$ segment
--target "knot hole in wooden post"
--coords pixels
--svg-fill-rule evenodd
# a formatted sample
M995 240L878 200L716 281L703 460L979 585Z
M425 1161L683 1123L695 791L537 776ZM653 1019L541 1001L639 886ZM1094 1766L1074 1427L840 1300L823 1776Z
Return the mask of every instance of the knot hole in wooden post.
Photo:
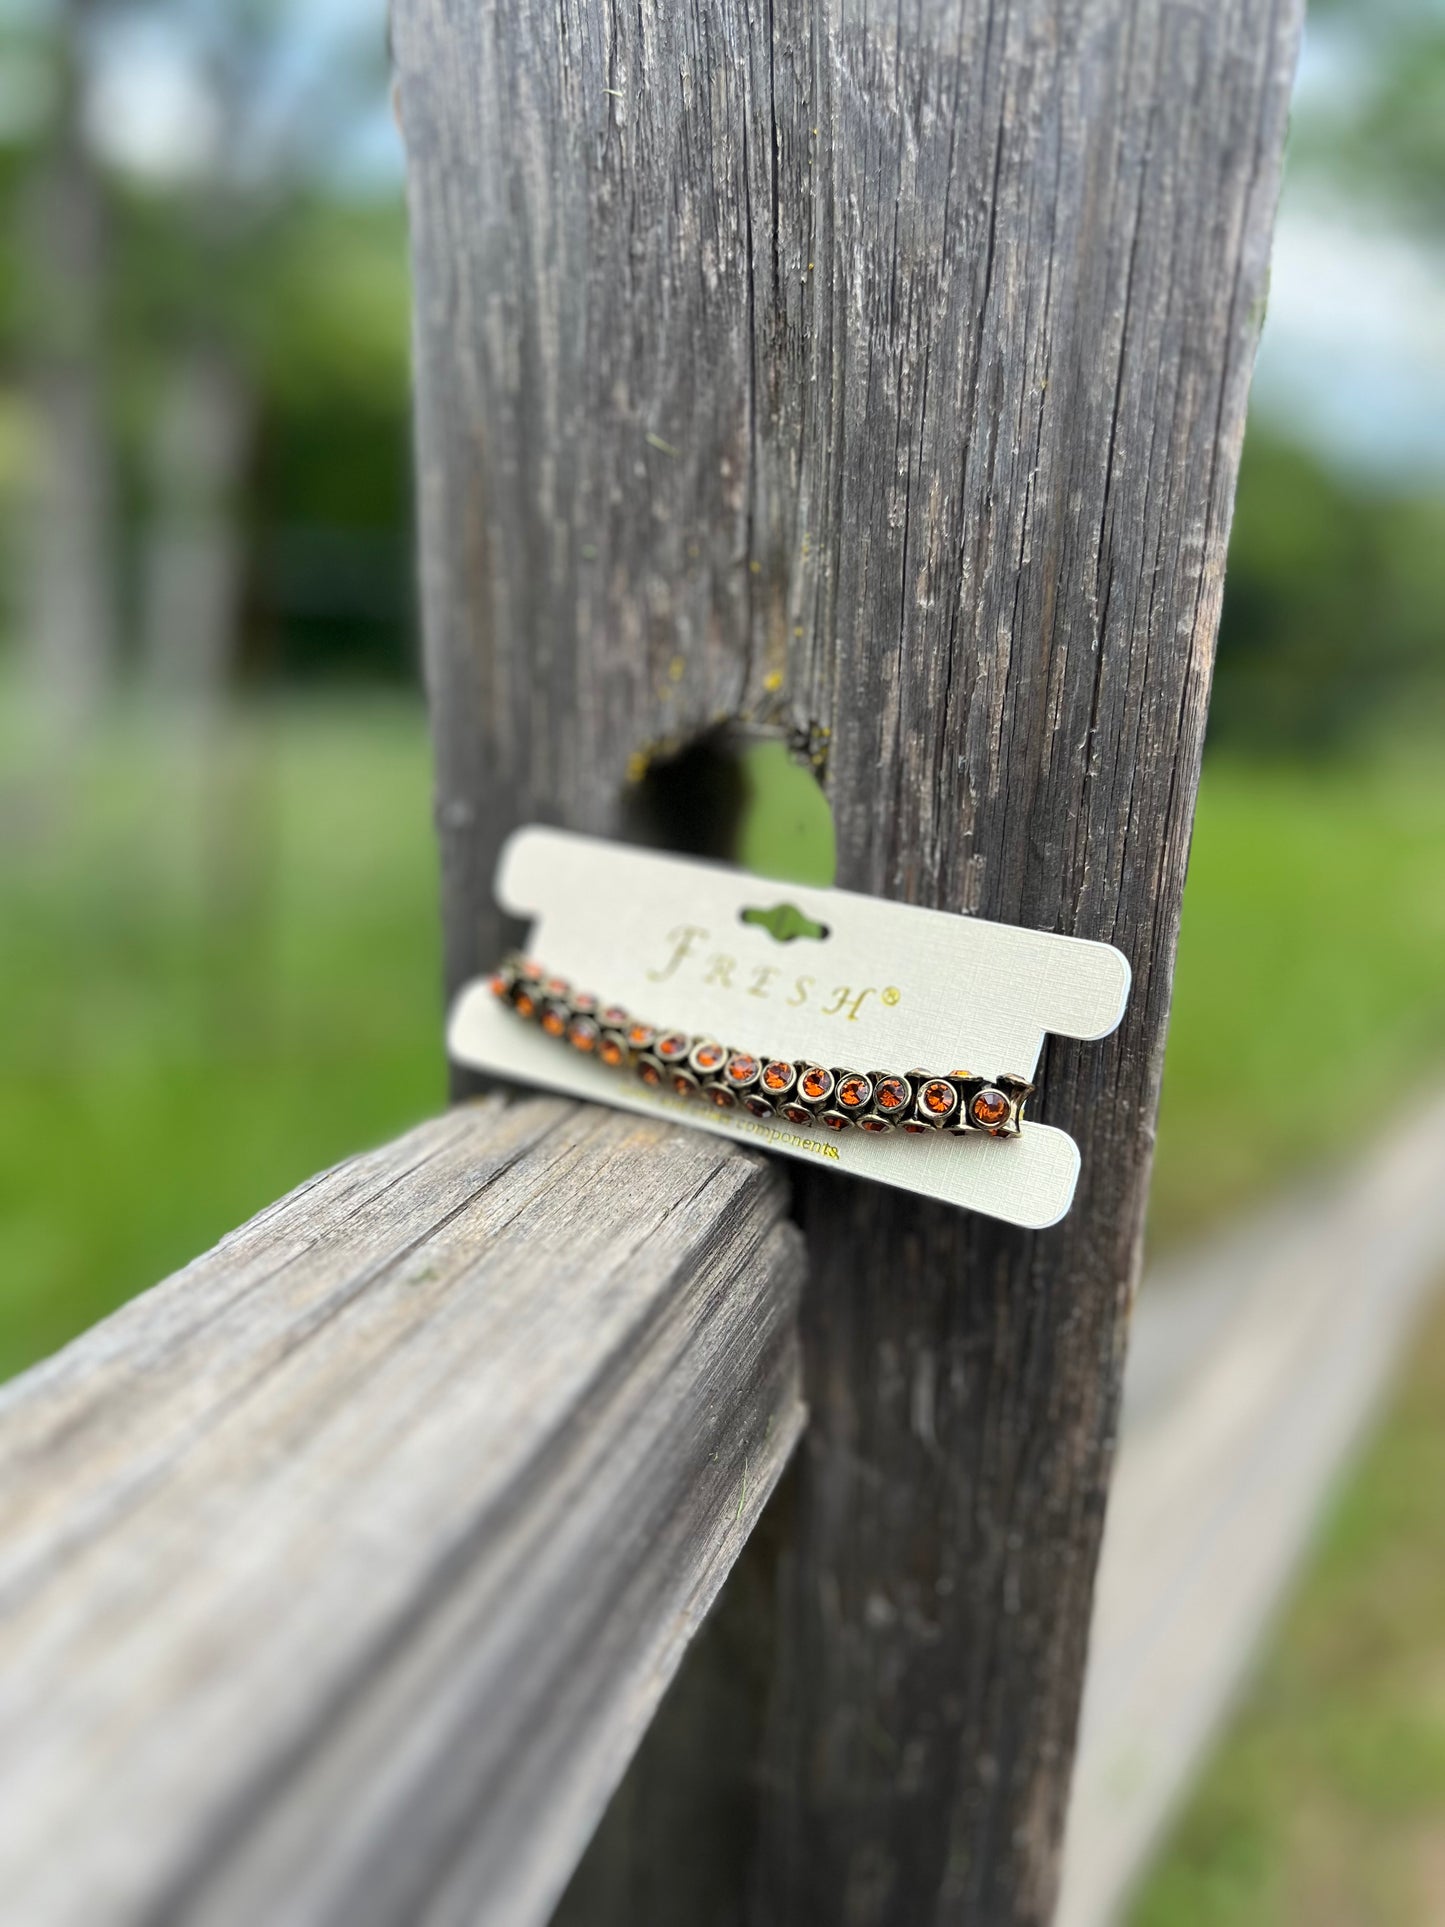
M836 858L834 824L828 801L808 759L783 734L723 724L674 751L651 756L638 778L628 784L622 812L623 833L631 840L653 848L725 862L783 881L827 887L834 881ZM799 913L786 926L790 937L827 934ZM774 909L787 909L760 895L756 920L774 933Z

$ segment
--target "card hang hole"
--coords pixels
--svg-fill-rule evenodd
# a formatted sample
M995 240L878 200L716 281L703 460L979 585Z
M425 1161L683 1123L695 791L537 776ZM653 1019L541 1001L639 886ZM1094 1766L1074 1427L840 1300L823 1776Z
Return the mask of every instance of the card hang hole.
M776 942L785 944L801 939L824 941L830 936L829 927L810 918L793 903L781 902L770 907L749 906L740 911L739 922L764 929Z

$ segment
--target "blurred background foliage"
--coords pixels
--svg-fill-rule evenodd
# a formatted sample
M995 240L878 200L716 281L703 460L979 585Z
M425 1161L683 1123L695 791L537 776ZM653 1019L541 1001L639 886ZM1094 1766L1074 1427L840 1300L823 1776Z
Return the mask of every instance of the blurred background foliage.
M5 62L0 94L0 493L11 538L1 559L8 656L54 700L82 709L137 686L172 694L292 689L307 682L413 685L416 659L408 449L408 293L398 139L389 119L381 12L363 0L179 0L163 9L108 0L3 0ZM1264 369L1241 479L1211 722L1211 751L1269 758L1336 756L1390 731L1418 736L1445 713L1445 442L1425 431L1443 428L1438 340L1426 389L1366 312L1330 315L1332 284L1300 274L1291 256L1291 309L1314 303L1326 337L1288 317ZM1440 322L1439 251L1445 214L1445 28L1433 0L1324 0L1315 16L1294 125L1284 239L1326 231L1337 274L1378 285L1402 259L1436 278L1419 333Z
M0 0L0 1314L0 1375L30 1363L326 1163L399 1128L443 1101L439 945L412 563L406 242L399 139L391 118L380 0ZM1271 292L1240 483L1166 1074L1150 1232L1156 1246L1197 1233L1308 1167L1347 1157L1361 1118L1340 1096L1360 1080L1394 1109L1445 1057L1445 9L1438 0L1316 0L1299 81ZM1349 1651L1369 1649L1380 1572L1421 1573L1409 1597L1435 1603L1441 1562L1427 1507L1378 1509L1380 1541L1347 1584L1336 1571L1357 1515L1350 1500L1300 1612L1333 1629L1277 1665L1141 1903L1140 1921L1440 1918L1393 1899L1385 1871L1353 1914L1299 1902L1319 1873L1297 1834L1362 1838L1381 1796L1358 1761L1301 1810L1278 1795L1301 1730L1273 1717L1281 1695L1321 1694L1322 1720L1348 1723L1376 1689ZM1433 1465L1445 1448L1445 1417L1416 1390L1406 1415L1394 1465ZM1437 1659L1420 1610L1393 1678ZM768 783L760 775L747 848L768 860Z

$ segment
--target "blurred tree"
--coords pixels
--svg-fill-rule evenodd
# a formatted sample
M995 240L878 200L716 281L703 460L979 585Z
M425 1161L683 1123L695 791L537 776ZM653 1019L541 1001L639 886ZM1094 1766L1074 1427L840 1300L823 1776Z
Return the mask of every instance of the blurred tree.
M1320 754L1362 744L1383 731L1424 733L1445 715L1445 501L1426 492L1383 493L1343 477L1300 446L1279 440L1255 425L1247 438L1239 483L1209 728L1210 746L1268 754Z
M113 676L117 629L114 459L107 390L107 320L110 235L106 192L84 131L85 51L97 0L62 0L53 43L54 108L21 199L20 217L30 266L25 299L27 352L24 359L34 449L32 498L23 553L21 618L34 688L46 707L73 723L94 714Z
M1309 424L1255 413L1246 442L1237 498L1210 726L1210 745L1263 753L1315 753L1340 750L1388 730L1398 736L1425 735L1445 722L1445 489L1418 467L1382 485L1307 450L1300 440ZM1437 0L1312 0L1307 32L1308 74L1292 125L1285 194L1316 210L1326 204L1334 221L1407 237L1414 254L1438 265L1445 239L1445 7Z
M109 680L128 606L141 676L153 691L208 705L239 666L289 663L286 603L310 604L320 633L347 631L349 610L376 660L404 661L408 628L405 235L395 161L375 155L388 97L381 0L318 13L290 0L43 0L36 11L4 23L6 56L24 40L49 87L30 90L31 113L10 115L0 75L0 191L14 216L0 235L0 370L24 370L29 531L16 553L22 643L71 708L89 708ZM333 499L371 495L371 526L352 543L331 521ZM292 481L291 452L299 433L312 492Z
M1437 0L1312 0L1309 25L1331 45L1332 84L1322 89L1307 118L1292 130L1291 166L1303 175L1326 179L1336 191L1385 209L1393 221L1407 220L1435 244L1445 240L1445 10Z
M386 97L387 78L380 16L358 15L319 30L289 0L184 0L166 9L171 57L192 95L195 136L157 183L131 184L125 200L131 272L128 287L135 341L144 345L152 394L144 478L148 512L141 577L141 641L144 672L153 692L204 704L212 703L239 662L253 549L244 511L261 445L267 375L278 359L276 295L296 229L296 212L346 147L351 127ZM299 344L287 342L279 358L296 354Z

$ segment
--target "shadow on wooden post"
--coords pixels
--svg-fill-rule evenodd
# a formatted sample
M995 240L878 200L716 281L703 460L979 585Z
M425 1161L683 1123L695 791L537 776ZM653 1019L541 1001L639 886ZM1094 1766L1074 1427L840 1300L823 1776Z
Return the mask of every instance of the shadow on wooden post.
M825 744L841 886L1116 942L1133 962L1136 989L1123 1029L1104 1047L1049 1048L1040 1115L1078 1136L1086 1180L1065 1225L1028 1236L804 1171L796 1187L812 1268L804 1322L812 1427L789 1496L770 1657L737 1682L762 1737L747 1799L718 1804L704 1769L692 1820L679 1818L680 1782L642 1758L607 1839L584 1874L589 1921L743 1920L771 1926L1043 1922L1052 1904L1130 1297L1137 1266L1172 967L1246 389L1258 327L1298 19L1297 0L1092 0L1080 7L945 0L913 12L714 0L624 11L398 0L396 40L414 227L424 590L452 983L489 964L500 939L489 884L499 839L532 817L605 834L620 828L628 768L725 721L772 723ZM716 1651L681 1691L693 1764L714 1754ZM712 1831L710 1912L696 1911L685 1860Z

